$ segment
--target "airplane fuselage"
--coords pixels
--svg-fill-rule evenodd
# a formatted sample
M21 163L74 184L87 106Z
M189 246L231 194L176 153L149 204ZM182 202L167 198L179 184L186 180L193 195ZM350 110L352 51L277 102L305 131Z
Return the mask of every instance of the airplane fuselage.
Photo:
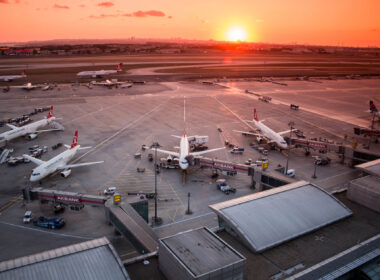
M283 149L287 149L288 147L287 143L286 142L282 136L275 132L271 129L259 121L253 120L254 125L260 130L263 135L272 141L276 143L279 147Z
M103 75L115 74L119 71L117 70L100 70L98 71L86 71L80 72L76 75L81 76L92 76L93 78L100 77L105 76Z
M33 182L39 181L58 170L58 168L67 165L68 162L75 156L77 152L80 147L80 145L78 145L73 148L67 150L54 157L48 161L33 169L32 173L30 177L30 181Z
M10 82L16 79L18 79L26 77L27 76L17 75L11 75L7 76L0 76L0 79L6 82Z
M43 119L21 127L7 131L1 134L0 135L0 140L7 141L30 134L32 134L36 132L39 128L46 126L56 119L54 118L56 117L52 117L48 119Z
M186 158L189 154L189 142L187 137L185 133L183 137L182 135L180 142L179 161L179 165L182 170L186 170L188 168L189 164Z

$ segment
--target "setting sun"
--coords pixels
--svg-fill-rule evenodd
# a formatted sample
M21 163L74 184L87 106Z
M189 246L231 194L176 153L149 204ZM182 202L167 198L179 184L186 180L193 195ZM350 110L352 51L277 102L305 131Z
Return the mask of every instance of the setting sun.
M245 29L240 26L233 26L235 27L231 27L227 32L226 36L228 41L246 41L247 39L247 33Z

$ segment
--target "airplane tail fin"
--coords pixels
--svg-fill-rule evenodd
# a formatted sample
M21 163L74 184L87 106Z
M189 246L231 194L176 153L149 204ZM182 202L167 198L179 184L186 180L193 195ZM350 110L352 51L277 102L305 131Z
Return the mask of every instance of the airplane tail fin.
M370 111L373 112L377 112L378 110L375 105L373 101L371 99L369 102Z
M48 114L47 119L51 118L52 116L53 118L53 107L52 105Z
M70 148L72 149L73 148L76 146L77 146L78 140L78 129L77 131L76 129L75 134L73 138L72 144Z
M21 72L21 76L26 76L26 70L25 69Z
M184 137L186 137L186 109L185 111L186 105L186 100L184 97Z
M123 63L119 63L116 68L117 71L121 71L122 69Z
M255 121L259 121L257 115L256 108L254 108L254 119Z

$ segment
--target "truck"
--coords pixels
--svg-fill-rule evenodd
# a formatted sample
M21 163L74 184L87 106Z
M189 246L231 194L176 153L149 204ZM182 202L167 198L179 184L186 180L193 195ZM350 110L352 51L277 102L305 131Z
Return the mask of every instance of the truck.
M236 148L233 148L230 152L234 154L242 154L244 152L244 148L234 147Z
M236 189L229 186L224 179L220 179L216 181L217 183L217 189L221 191L227 195L229 195L231 193L235 193L236 191Z

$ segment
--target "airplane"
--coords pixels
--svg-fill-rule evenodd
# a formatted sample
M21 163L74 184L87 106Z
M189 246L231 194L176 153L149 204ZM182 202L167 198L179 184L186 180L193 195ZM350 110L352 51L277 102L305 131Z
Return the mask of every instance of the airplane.
M277 133L275 132L267 126L262 123L265 120L259 121L258 119L256 109L254 109L254 120L252 121L246 121L248 122L252 122L258 129L262 133L258 133L242 131L234 130L234 132L242 133L244 135L252 135L257 137L259 143L262 138L268 139L270 141L267 143L274 143L279 147L282 149L287 149L288 147L287 143L281 135L290 132L290 130L282 132Z
M51 131L56 131L63 130L63 127L54 129L38 130L42 127L49 125L56 120L57 120L57 118L53 116L53 106L51 106L50 110L47 116L43 119L23 126L19 127L9 124L5 124L13 130L7 131L5 132L0 134L0 140L1 142L5 141L6 142L11 140L22 136L26 136L30 140L35 139L39 133Z
M84 71L77 73L77 76L90 76L94 78L101 77L105 75L114 74L115 74L118 72L122 71L122 69L123 63L119 63L115 69L113 70L106 70L88 71Z
M33 84L29 82L24 85L18 86L12 86L12 88L21 88L21 89L29 91L35 89L43 87L40 85L31 85Z
M193 138L195 136L188 136L186 135L185 124L184 127L184 132L183 136L179 136L173 135L172 136L180 139L179 153L177 152L170 151L159 149L157 149L157 151L171 156L177 157L179 160L179 164L180 168L184 171L188 168L189 164L188 160L188 156L197 156L219 150L225 149L225 147L202 151L196 152L190 152L189 142L189 138ZM185 122L185 99L184 101L184 124ZM151 148L151 150L156 150L156 148Z
M6 82L10 82L16 79L24 78L28 77L26 75L26 73L24 69L21 73L21 75L12 75L0 76L0 80L2 80Z
M376 107L373 101L371 99L369 102L370 112L374 114L372 115L379 117L380 119L380 113Z
M78 130L76 130L71 146L69 144L64 146L68 149L47 161L44 161L25 154L22 156L39 166L34 168L30 177L30 181L33 182L40 181L47 176L57 171L61 171L61 176L65 178L71 174L71 169L73 168L92 165L97 164L104 163L104 161L92 162L83 163L75 164L67 164L75 155L79 150L88 149L92 147L81 147L78 143Z
M114 86L120 86L122 88L128 88L132 87L132 83L121 82L115 81L111 81L107 79L106 81L102 82L96 82L92 84L94 85L101 86L105 86L111 88Z

